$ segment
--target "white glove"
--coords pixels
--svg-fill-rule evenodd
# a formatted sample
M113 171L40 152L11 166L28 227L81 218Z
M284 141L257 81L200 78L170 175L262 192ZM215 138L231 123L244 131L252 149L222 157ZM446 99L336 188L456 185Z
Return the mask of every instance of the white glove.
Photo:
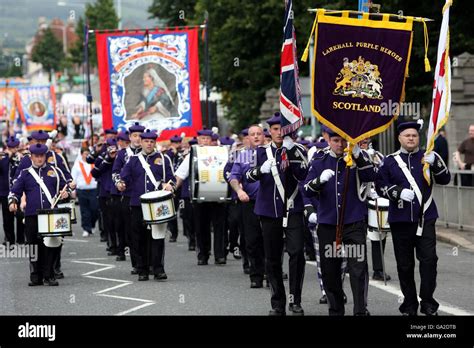
M46 142L46 144L45 144L48 148L48 150L50 150L52 145L53 141L52 139L48 139Z
M372 158L375 154L375 150L373 148L369 148L367 151L367 152Z
M329 179L335 175L335 172L333 170L329 169L326 169L321 173L320 178L320 183L324 183L328 181Z
M317 214L315 213L311 213L308 219L308 222L312 224L316 224L317 222Z
M400 198L405 201L410 202L414 200L415 195L413 191L408 189L403 189L400 195Z
M294 141L293 140L290 136L285 136L283 140L283 147L284 147L289 150L291 150L295 145Z
M361 151L360 147L356 144L353 148L352 153L355 159L357 159L359 156Z
M433 152L431 152L427 154L424 157L424 162L429 164L432 165L433 165L433 164L435 160L435 156Z
M54 130L48 133L48 134L50 138L51 139L57 138L56 137L58 133L58 131L56 130Z
M268 159L264 162L260 168L261 173L267 174L271 172L271 166L275 164L275 160L274 158L272 159Z

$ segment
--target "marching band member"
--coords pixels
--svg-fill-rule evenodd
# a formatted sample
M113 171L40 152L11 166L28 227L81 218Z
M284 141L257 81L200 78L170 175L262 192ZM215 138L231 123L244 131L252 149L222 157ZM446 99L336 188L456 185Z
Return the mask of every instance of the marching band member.
M378 172L376 183L376 188L379 195L390 200L388 219L391 228L400 286L405 299L398 309L404 315L417 315L419 305L421 312L427 315L437 315L439 304L433 297L436 285L437 266L435 222L438 216L436 205L432 198L433 183L444 185L449 183L451 176L447 167L439 155L435 152L431 152L425 155L419 148L419 132L422 124L415 122L406 122L398 125L399 139L401 146L400 150L386 157ZM415 266L414 249L419 263L421 281L420 292L421 304L419 304L414 277L414 270ZM429 187L423 175L423 163L429 163L430 168L431 183Z
M286 235L286 249L289 255L289 271L290 293L289 309L295 315L304 315L301 305L301 295L304 276L305 263L304 250L304 229L303 204L301 195L298 189L298 180L305 180L307 169L306 152L302 146L296 143L288 136L283 139L280 132L281 128L280 124L281 118L280 113L277 113L267 121L272 137L272 144L257 148L256 160L253 167L246 172L246 179L251 182L260 182L255 205L255 214L259 216L263 233L266 272L271 288L271 306L270 315L285 315L286 299L282 270L283 239Z
M130 188L131 223L132 229L132 246L136 248L138 279L140 281L147 281L149 278L149 267L152 266L155 280L163 280L168 279L164 267L165 244L163 239L152 239L152 234L147 228L143 221L143 215L140 203L140 196L148 192L159 190L165 190L173 192L175 189L175 182L173 169L171 160L168 156L155 151L157 134L149 130L146 130L140 134L142 151L138 154L131 157L120 172L120 182L117 183L118 190L122 192ZM148 254L151 248L151 260Z
M59 252L59 248L51 248L44 245L38 234L38 225L37 210L51 208L55 196L58 195L64 199L70 197L70 188L66 186L64 175L59 168L47 162L48 146L38 143L30 146L29 150L31 154L31 166L21 170L12 187L9 197L9 208L11 212L17 212L19 203L24 192L26 196L25 217L25 230L28 244L32 247L37 247L37 258L35 261L30 252L30 281L29 286L43 285L43 278L48 286L57 286L58 282L56 281L53 266ZM62 187L68 188L60 192Z
M257 195L259 188L259 182L249 182L246 178L245 173L251 168L252 164L256 157L257 146L263 145L264 140L263 131L261 127L257 125L253 125L248 128L250 148L240 149L232 166L229 180L233 191L237 194L241 207L243 226L243 232L241 236L241 245L244 240L249 264L250 288L262 288L263 284L265 268L264 265L264 256L263 235L260 223L258 217L254 212Z
M182 202L182 209L180 209L180 214L183 221L183 234L187 237L188 241L188 251L195 251L196 247L196 242L194 221L194 217L193 204L190 196L189 177L182 181L182 183L179 189ZM197 144L197 138L193 138L188 141L189 148L183 152L183 160L181 163L185 160L189 161L189 156L188 156L191 146Z
M197 250L198 265L208 265L208 260L210 255L211 243L211 228L210 224L212 223L214 236L214 256L216 265L226 265L226 259L224 241L224 235L225 209L224 204L215 202L197 202L193 204L193 211L195 234ZM176 178L178 189L190 175L190 156L188 153L176 172ZM198 131L198 145L205 146L210 146L212 139L212 130L203 129Z
M23 215L20 210L16 214L10 213L8 205L8 195L13 182L15 173L21 159L21 156L19 152L20 141L12 136L7 139L6 145L7 149L1 154L0 161L0 198L2 205L2 209L3 225L5 237L5 241L11 245L16 244L14 243L24 244L25 240L23 219ZM16 221L16 240L15 237L15 219Z
M127 244L129 248L130 257L132 266L131 274L133 275L138 274L137 267L137 262L138 246L133 244L134 240L132 233L131 219L130 200L131 190L129 186L123 191L119 191L117 188L117 184L121 181L120 172L131 157L141 152L141 139L140 135L145 131L145 127L136 122L128 128L130 143L128 147L120 149L118 152L112 168L112 179L114 184L112 188L113 192L117 194L121 194L120 199L115 208L118 213L115 217L117 220L117 226L122 226ZM116 260L120 261L126 258L118 255Z
M346 170L350 170L346 198L347 208L344 213L344 224L342 234L343 247L350 246L356 246L350 250L358 251L364 255L350 255L346 254L354 303L354 315L370 315L367 308L368 270L366 256L366 227L365 220L366 204L358 198L357 175L361 182L370 182L375 180L375 170L372 164L362 155L358 146L354 147L353 154L355 158L355 165L348 169L343 157L347 142L337 134L329 130L327 139L331 150L318 153L314 158L304 185L304 189L308 197L316 197L319 202L317 209L317 232L319 243L323 284L329 304L329 315L344 315L344 296L341 271L342 255L336 247L336 229L341 208Z

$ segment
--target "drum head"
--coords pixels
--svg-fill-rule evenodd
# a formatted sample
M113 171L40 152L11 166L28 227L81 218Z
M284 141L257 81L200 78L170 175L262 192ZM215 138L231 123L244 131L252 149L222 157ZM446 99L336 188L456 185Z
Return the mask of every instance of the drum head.
M62 237L44 237L43 241L45 246L53 248L59 247L62 243Z
M140 199L143 200L153 200L158 199L160 200L170 198L172 197L172 193L168 191L164 190L160 190L158 191L154 191L146 193L140 196Z

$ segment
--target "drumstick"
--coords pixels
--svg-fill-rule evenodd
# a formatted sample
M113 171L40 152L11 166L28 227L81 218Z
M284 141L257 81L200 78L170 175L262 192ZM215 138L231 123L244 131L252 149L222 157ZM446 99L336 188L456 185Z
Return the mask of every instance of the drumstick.
M53 203L51 207L51 209L54 208L57 203L60 199L61 195L66 191L68 184L66 184L63 189L63 190L59 192Z

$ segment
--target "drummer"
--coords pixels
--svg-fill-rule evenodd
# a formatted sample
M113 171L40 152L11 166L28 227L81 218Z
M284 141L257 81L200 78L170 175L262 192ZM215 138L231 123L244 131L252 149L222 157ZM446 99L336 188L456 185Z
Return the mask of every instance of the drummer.
M143 221L143 215L140 202L140 196L145 193L160 190L175 191L175 179L171 159L166 155L155 151L157 134L148 129L140 134L142 151L137 155L131 157L120 172L120 180L117 184L118 190L122 192L130 188L131 223L132 227L132 245L137 248L137 259L138 281L149 281L149 267L152 266L155 280L166 280L167 278L164 267L164 252L165 246L164 239L152 239L152 233L147 228ZM151 247L151 260L150 260L148 251Z
M375 168L363 154L357 144L352 151L354 165L350 168L346 199L346 207L343 218L344 226L342 233L342 241L345 247L349 246L353 254L342 254L336 247L336 229L342 205L342 198L344 194L344 179L347 168L343 157L347 142L342 137L330 130L327 130L330 150L315 155L305 182L304 189L308 197L316 197L319 202L317 209L317 233L319 241L319 250L324 251L320 253L323 283L329 305L329 315L344 315L345 311L341 272L342 256L347 257L350 279L354 302L354 315L370 315L367 308L368 269L366 255L366 225L365 220L366 204L359 199L358 193L357 174L361 182L373 182L375 178Z
M63 199L70 197L70 189L66 184L63 172L46 161L48 149L46 145L38 143L30 146L29 150L31 154L31 166L22 170L12 187L9 196L9 210L14 213L18 211L21 198L24 193L26 194L25 219L25 229L27 242L30 246L30 279L29 286L43 285L43 279L48 286L57 286L58 284L54 273L53 264L59 252L59 248L52 248L45 246L38 234L38 226L37 209L50 209L54 199L58 194ZM34 247L36 252L32 253Z

